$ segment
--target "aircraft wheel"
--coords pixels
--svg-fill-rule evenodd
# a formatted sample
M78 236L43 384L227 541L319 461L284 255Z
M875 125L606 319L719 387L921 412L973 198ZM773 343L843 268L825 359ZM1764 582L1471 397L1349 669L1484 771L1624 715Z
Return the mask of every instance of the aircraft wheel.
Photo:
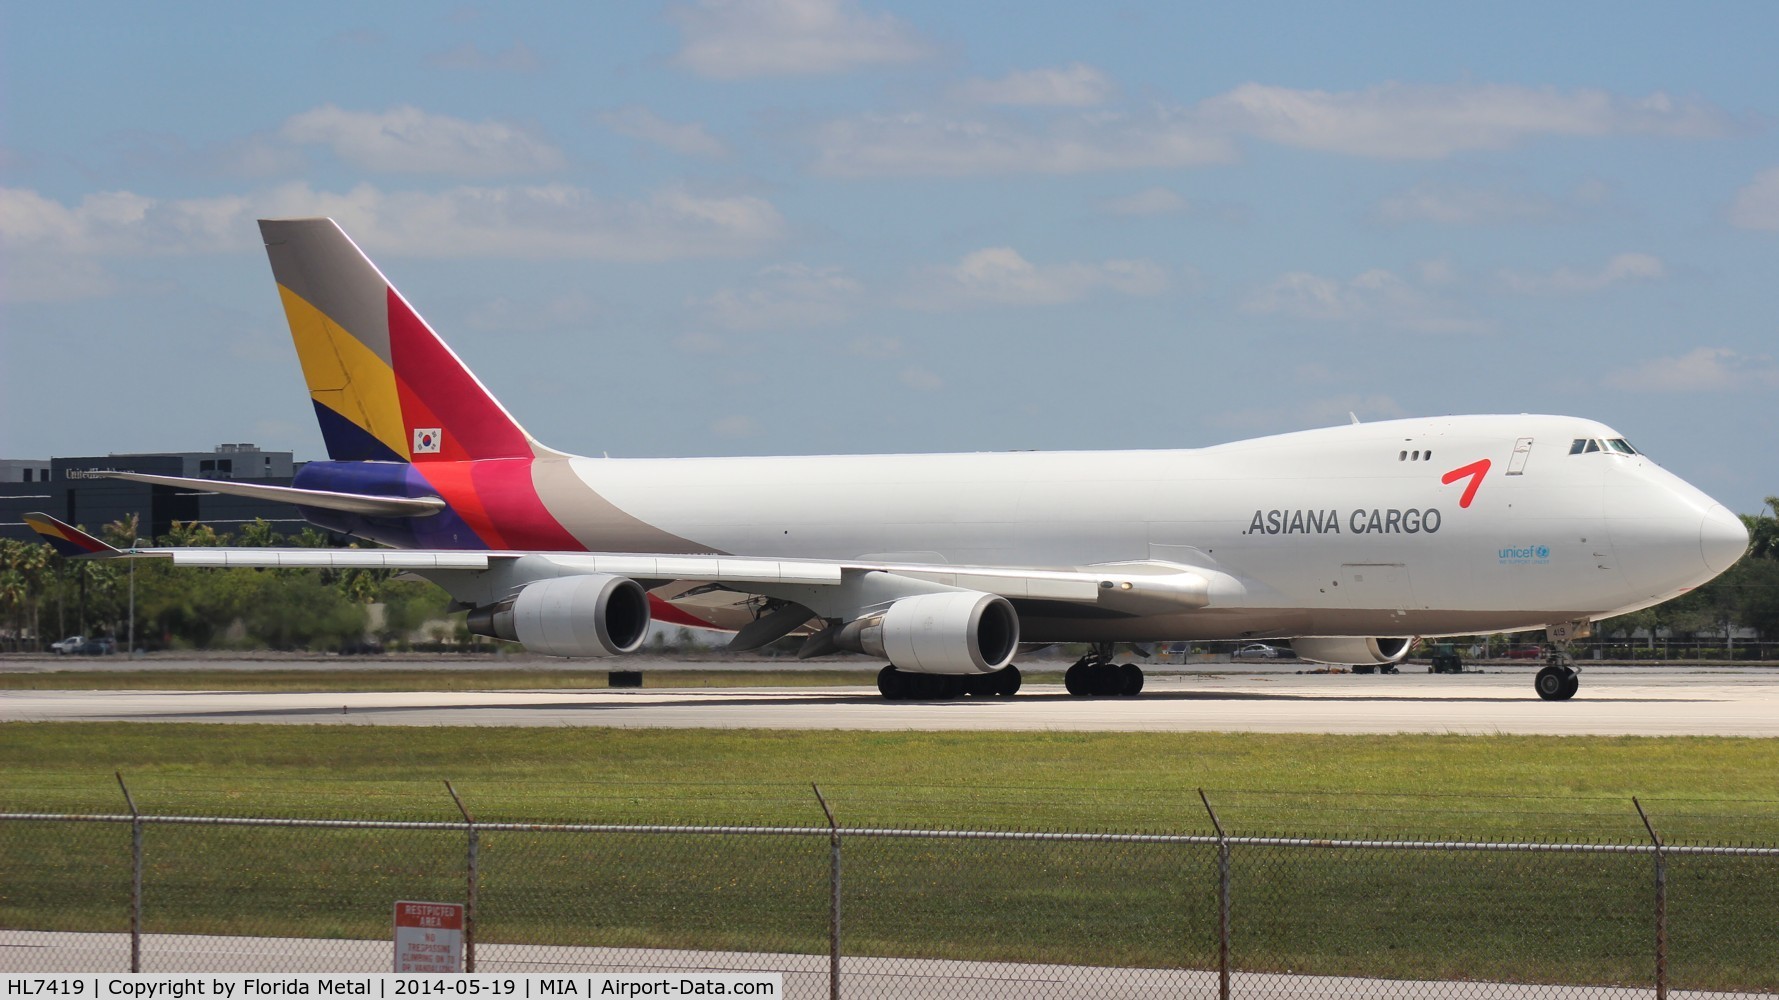
M1144 684L1144 673L1137 664L1127 662L1119 668L1122 685L1121 693L1126 696L1134 696L1140 693Z
M1085 662L1077 662L1066 671L1064 681L1066 689L1070 695L1080 697L1089 695L1091 691L1091 669Z
M1569 700L1579 691L1579 674L1571 668L1564 671L1563 685L1559 700Z
M1535 688L1540 698L1546 700L1563 700L1567 697L1564 693L1568 683L1564 676L1566 672L1573 676L1573 671L1565 671L1560 667L1552 665L1540 669L1535 678Z
M1092 670L1091 694L1103 696L1114 696L1123 694L1124 681L1119 664L1099 664Z
M907 677L899 671L891 664L880 669L877 679L877 686L881 696L887 700L901 700L908 697L908 690Z
M1010 697L1016 694L1022 685L1022 675L1016 665L1011 664L989 677L993 680L993 694L1002 697Z

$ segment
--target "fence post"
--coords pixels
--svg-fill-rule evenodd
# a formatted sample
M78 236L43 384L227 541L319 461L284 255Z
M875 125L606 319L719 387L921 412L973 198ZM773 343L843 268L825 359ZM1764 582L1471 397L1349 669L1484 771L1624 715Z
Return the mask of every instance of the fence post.
M476 936L479 854L479 834L473 818L448 780L444 784L464 818L467 829L467 892L464 923L464 945L465 973L476 972L475 944Z
M119 770L114 772L132 816L132 880L130 926L130 940L131 946L130 971L138 974L141 970L140 958L143 874L143 825L140 814Z
M830 1000L838 1000L840 993L841 925L841 836L833 813L817 785L812 782L812 789L825 815L830 828L830 903L829 926L830 947L829 964Z
M1654 844L1655 872L1656 984L1656 1000L1667 1000L1666 870L1664 845L1637 797L1633 797L1633 802Z
M1231 855L1227 837L1218 817L1204 790L1200 788L1198 792L1203 803L1209 814L1218 839L1219 865L1219 912L1218 925L1219 947L1219 1000L1229 1000L1231 993L1230 947L1231 941Z

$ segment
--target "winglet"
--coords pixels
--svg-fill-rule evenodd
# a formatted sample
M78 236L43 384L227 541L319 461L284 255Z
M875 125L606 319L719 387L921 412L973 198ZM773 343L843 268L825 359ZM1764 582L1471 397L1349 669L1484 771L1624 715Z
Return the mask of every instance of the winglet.
M120 551L99 539L79 529L43 513L28 513L23 515L25 523L43 537L59 554L70 557L117 555Z

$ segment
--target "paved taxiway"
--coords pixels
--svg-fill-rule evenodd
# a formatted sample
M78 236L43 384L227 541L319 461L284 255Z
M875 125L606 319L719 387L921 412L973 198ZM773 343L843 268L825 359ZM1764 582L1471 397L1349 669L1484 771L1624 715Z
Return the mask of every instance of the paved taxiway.
M1529 667L1453 676L1406 672L1398 675L1302 674L1278 667L1235 673L1200 671L1152 676L1141 697L1072 699L1058 685L1032 684L1012 699L886 702L868 688L674 688L362 693L250 693L207 691L19 691L0 694L0 720L423 725L667 727L886 730L1213 731L1364 733L1779 736L1779 669L1597 667L1583 672L1581 693L1570 702L1543 702L1533 694Z
M952 1000L1028 995L1063 1000L1097 998L1110 994L1140 1000L1216 995L1218 984L1216 971L849 956L841 958L840 979L846 997L889 1000L932 997ZM564 977L587 971L678 975L683 973L761 971L782 973L786 997L828 997L826 955L633 949L482 943L477 946L477 973L541 973ZM385 972L389 968L391 944L386 940L294 939L145 934L142 955L153 971L249 972L267 974L310 971ZM1625 995L1625 987L1424 981L1238 972L1231 976L1232 995L1280 997L1295 1000L1412 1000L1429 997L1482 995L1499 1000L1607 1000ZM71 969L128 968L128 935L0 930L0 966L11 972L58 972ZM1729 1000L1766 995L1690 992L1670 994L1694 1000Z

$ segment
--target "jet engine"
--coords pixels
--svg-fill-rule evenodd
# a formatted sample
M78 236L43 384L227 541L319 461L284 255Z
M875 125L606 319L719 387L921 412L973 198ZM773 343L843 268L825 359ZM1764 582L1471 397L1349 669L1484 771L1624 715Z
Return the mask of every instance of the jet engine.
M471 610L467 625L473 633L524 643L529 651L563 657L601 657L632 652L643 644L650 621L649 596L641 585L630 579L609 575L589 574L546 579L525 585L512 599Z
M1401 661L1407 654L1413 643L1413 637L1356 638L1352 637L1298 637L1290 642L1299 659L1315 662L1346 665L1391 664Z
M882 610L869 614L844 625L836 639L837 647L886 658L900 671L931 674L976 674L997 672L1010 663L1019 644L1019 619L1007 599L988 593L960 591L918 595L899 599Z

